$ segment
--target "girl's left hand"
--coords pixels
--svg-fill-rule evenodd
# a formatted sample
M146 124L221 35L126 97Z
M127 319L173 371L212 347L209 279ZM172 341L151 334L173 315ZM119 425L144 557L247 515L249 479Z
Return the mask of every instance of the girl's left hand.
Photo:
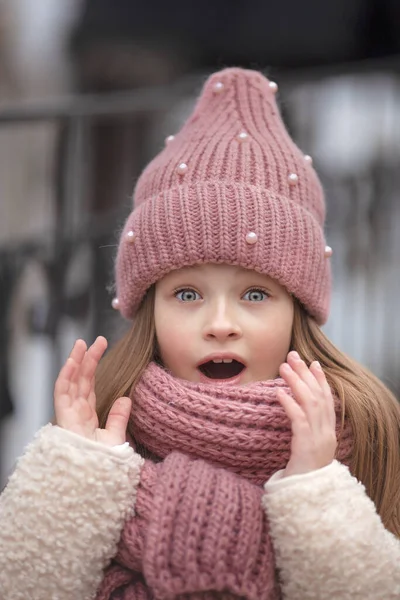
M334 459L337 444L336 431L336 417L333 396L321 366L315 361L308 368L296 351L288 353L287 362L282 364L279 370L280 374L292 391L294 398L282 389L278 389L277 395L280 402L291 422L292 428L291 455L283 475L285 477L297 474L302 474L319 469L331 463Z

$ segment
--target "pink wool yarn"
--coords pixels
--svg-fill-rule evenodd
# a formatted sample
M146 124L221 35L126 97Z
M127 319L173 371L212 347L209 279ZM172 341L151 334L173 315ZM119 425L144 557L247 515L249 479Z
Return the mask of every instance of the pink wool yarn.
M175 378L156 363L150 363L132 394L132 424L134 439L164 461L154 464L147 459L140 478L134 516L124 526L115 563L107 570L97 600L185 599L200 600L246 598L250 600L278 600L280 593L268 523L261 501L263 490L262 485L273 473L286 466L290 454L291 432L290 423L276 397L277 387L289 390L282 379L259 382L247 386L223 387L211 384L197 384ZM347 464L352 454L353 438L349 424L340 432L340 406L337 402L339 443L336 458Z
M156 465L147 460L144 467L135 508L135 517L126 523L119 545L119 551L114 563L107 570L97 600L136 600L143 599L232 600L243 598L250 600L278 600L280 593L277 580L272 545L268 532L268 523L261 504L262 488L221 469L215 468L202 460L193 460L175 451L162 463Z
M138 181L134 195L134 209L127 219L120 242L116 264L116 278L118 302L114 304L126 318L132 318L148 288L171 270L200 263L226 263L260 271L277 280L298 298L319 324L325 322L328 315L330 292L330 265L325 253L324 227L325 209L323 190L311 162L292 141L282 121L276 102L276 86L258 72L231 67L213 75L207 81L193 113L181 129L144 171Z
M262 489L226 470L214 468L204 460L192 460L183 454L174 452L165 461L155 491L152 517L148 530L143 564L146 580L157 598L181 598L181 594L188 594L187 598L245 598L249 600L277 600L279 587L275 577L275 564L272 545L268 531L268 524L261 505Z
M291 425L282 407L276 397L276 388L281 387L291 394L290 390L282 379L254 383L247 386L222 387L211 383L203 384L177 379L155 363L150 363L132 394L132 430L136 441L162 459L176 449L193 457L201 458L213 464L231 471L257 484L263 484L277 471L285 467L290 457ZM338 403L338 421L337 430L339 441L337 459L345 463L351 455L353 438L350 426L346 423L344 431L340 432L340 408Z
M147 459L141 473L134 516L124 526L116 559L106 573L97 600L187 599L200 600L245 598L249 600L278 600L280 596L268 523L261 501L263 490L262 485L273 473L286 466L290 454L291 432L290 424L275 395L278 387L288 390L283 380L278 379L237 387L197 384L175 378L156 363L150 363L133 393L132 426L135 440L163 460L155 465ZM337 402L339 439L337 458L346 465L351 457L353 442L351 428L346 421L344 431L340 431L340 406Z

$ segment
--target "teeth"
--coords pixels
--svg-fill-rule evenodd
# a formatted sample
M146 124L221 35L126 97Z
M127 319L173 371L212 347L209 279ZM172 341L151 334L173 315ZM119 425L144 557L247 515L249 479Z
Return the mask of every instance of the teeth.
M213 359L212 363L217 363L219 364L223 362L224 363L232 363L233 361L233 359L227 358L225 359Z

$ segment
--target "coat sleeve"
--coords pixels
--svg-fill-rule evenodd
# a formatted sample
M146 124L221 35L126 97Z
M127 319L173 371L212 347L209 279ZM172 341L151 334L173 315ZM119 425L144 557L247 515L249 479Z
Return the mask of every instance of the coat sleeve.
M375 600L379 598L389 600L400 599L400 541L384 527L373 503L366 493L364 486L351 475L348 468L334 460L330 465L319 470L302 475L281 478L278 472L264 485L263 505L268 516L277 565L280 572L284 600L332 600Z
M96 596L96 590L103 578L103 570L117 551L117 545L125 520L132 515L143 459L127 444L112 448L86 439L56 426L47 425L40 430L17 463L16 468L0 498L0 600L90 600Z

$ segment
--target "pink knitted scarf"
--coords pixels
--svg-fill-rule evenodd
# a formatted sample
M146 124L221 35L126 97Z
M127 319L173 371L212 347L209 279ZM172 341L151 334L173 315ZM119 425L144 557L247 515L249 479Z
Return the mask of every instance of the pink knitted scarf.
M133 394L132 422L135 441L163 460L157 464L147 460L142 472L134 516L125 526L120 542L118 554L106 572L97 600L116 600L187 599L196 600L245 598L249 600L277 600L280 596L267 520L261 505L262 485L274 472L285 467L290 457L291 425L276 397L276 388L281 387L288 390L283 380L279 379L236 387L192 383L175 378L161 367L153 363L148 366ZM352 432L348 423L339 435L340 421L338 417L338 460L348 464L352 449Z
M285 467L290 457L291 425L276 397L277 387L290 392L282 378L233 387L209 384L193 383L175 378L163 368L153 363L147 368L133 394L132 424L135 440L163 459L176 449L189 456L206 460L212 464L229 470L257 484L264 484L274 472ZM340 437L338 459L345 462L351 448L351 433L348 426ZM338 435L340 424L338 417Z

